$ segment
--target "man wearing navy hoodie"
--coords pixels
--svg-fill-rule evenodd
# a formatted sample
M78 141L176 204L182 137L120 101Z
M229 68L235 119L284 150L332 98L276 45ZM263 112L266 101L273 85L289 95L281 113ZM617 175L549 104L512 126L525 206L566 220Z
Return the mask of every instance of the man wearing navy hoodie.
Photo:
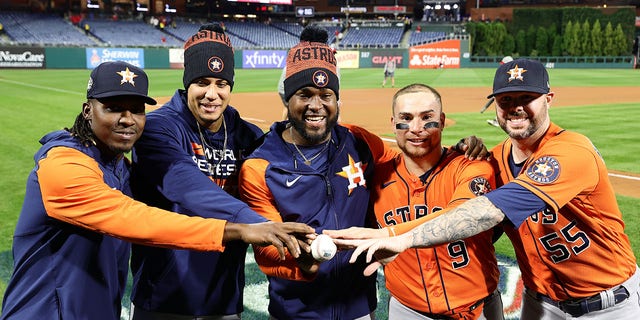
M185 89L178 89L167 104L148 114L146 130L134 147L133 188L135 197L149 204L183 214L217 218L239 223L256 223L268 221L237 199L238 174L243 154L263 133L258 127L241 119L239 113L229 103L234 81L234 58L230 40L218 24L205 25L185 42L183 83ZM224 251L211 253L156 248L144 246L134 246L131 265L134 277L132 300L134 306L133 319L192 319L239 319L243 310L244 264L247 246L244 242L228 242Z

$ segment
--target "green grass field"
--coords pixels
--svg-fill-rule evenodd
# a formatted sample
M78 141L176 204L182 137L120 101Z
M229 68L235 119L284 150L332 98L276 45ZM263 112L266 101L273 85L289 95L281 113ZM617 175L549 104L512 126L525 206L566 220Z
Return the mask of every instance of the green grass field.
M32 156L39 146L38 139L48 132L71 126L83 103L89 70L6 70L0 71L0 160L0 174L4 177L0 181L0 242L0 295L4 292L11 269L11 247L13 230L19 214L23 199L26 178L33 165ZM637 140L640 136L637 127L640 122L640 93L638 103L559 108L551 110L552 120L564 128L587 134L598 148L610 169L635 173L640 173L640 145ZM396 74L396 88L415 82L423 82L436 88L449 87L491 87L494 69L465 69L419 70L397 69ZM550 74L552 87L573 86L597 87L616 86L636 86L640 92L640 74L638 70L576 69L551 69ZM446 115L456 121L455 125L447 129L444 144L452 144L460 137L473 134L482 137L489 147L504 139L503 132L485 124L488 115L475 112ZM237 70L234 93L246 92L274 91L281 70ZM178 70L147 70L150 78L150 96L171 96L174 91L182 86L182 72ZM617 198L623 212L636 257L640 257L640 200L621 196ZM379 88L381 76L379 69L342 69L341 89L368 88ZM503 237L498 244L498 254L513 256L510 243Z

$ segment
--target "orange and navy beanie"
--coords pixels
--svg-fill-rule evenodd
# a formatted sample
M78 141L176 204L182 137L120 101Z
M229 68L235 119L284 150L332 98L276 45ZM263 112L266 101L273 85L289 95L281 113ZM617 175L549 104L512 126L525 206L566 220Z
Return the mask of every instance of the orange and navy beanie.
M212 77L227 80L232 88L234 83L234 52L229 38L219 24L211 24L200 27L199 31L188 39L184 45L184 65L183 82L185 89L196 79L204 77Z
M286 66L286 71L284 83L284 91L285 101L289 101L290 97L298 90L305 87L328 88L333 90L339 100L339 81L337 75L335 53L326 43L302 41L288 51Z

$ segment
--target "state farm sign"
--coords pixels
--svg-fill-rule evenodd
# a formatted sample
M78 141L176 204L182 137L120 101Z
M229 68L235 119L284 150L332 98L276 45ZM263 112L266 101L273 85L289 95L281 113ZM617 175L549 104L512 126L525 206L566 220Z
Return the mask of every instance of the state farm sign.
M440 42L422 45L409 48L409 67L410 69L447 68L460 68L460 40L446 40Z

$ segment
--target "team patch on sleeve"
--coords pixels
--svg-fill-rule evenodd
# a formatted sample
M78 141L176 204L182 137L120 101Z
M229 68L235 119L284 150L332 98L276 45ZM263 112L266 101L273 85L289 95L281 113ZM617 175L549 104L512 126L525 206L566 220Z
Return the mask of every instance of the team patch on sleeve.
M480 196L485 194L491 191L491 187L488 181L483 177L476 177L469 183L469 187L473 194L477 195L475 196Z
M554 182L559 176L560 171L560 167L559 163L555 158L548 156L544 156L535 160L533 164L527 169L526 173L529 178L539 183L546 184Z

